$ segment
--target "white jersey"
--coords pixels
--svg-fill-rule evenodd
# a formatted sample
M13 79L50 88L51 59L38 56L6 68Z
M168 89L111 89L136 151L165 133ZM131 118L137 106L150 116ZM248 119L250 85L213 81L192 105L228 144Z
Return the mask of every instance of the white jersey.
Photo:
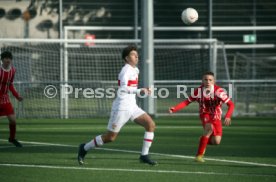
M136 67L134 67L130 66L132 65L126 64L125 65L121 70L118 77L118 82L119 88L117 94L117 96L113 103L112 110L126 110L131 109L132 106L136 106L136 94L139 93L140 93L140 89L138 89L138 81L139 69Z

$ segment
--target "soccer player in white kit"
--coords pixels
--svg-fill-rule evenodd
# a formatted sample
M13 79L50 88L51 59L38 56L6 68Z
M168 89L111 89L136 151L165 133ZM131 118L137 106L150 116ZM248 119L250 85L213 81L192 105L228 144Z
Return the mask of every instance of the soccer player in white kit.
M130 45L123 49L122 54L122 58L124 59L125 63L124 67L121 70L118 77L118 83L119 87L116 98L113 103L110 117L106 133L97 136L90 141L86 143L80 144L77 158L80 165L84 165L84 158L88 151L94 148L99 147L106 143L113 142L116 138L120 130L130 119L136 123L144 127L145 129L144 139L141 154L139 158L141 162L156 166L157 162L150 159L148 153L154 137L155 124L151 117L136 104L136 94L150 94L151 90L148 88L144 88L138 89L138 80L139 70L136 66L138 63L138 54L136 46Z

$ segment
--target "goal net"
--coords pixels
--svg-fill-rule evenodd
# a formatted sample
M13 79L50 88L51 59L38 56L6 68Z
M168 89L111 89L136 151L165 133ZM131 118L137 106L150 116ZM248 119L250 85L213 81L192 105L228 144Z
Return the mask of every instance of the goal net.
M214 39L199 39L195 40L160 40L155 43L155 87L157 87L160 91L158 99L155 100L156 115L168 115L168 108L182 101L187 98L186 96L191 95L191 90L196 88L201 85L202 74L205 72L210 71L214 72L217 79L226 81L230 79L226 54L223 44ZM198 107L196 104L190 106L184 110L177 113L176 115L198 115ZM162 88L165 95L165 88L169 94L168 97L164 98L161 92ZM186 89L186 95L180 94L183 89Z
M52 40L2 39L0 46L0 50L10 50L14 56L13 63L17 70L15 81L16 88L25 99L21 104L13 100L16 112L19 117L40 117L71 118L101 116L108 116L110 112L112 102L116 93L113 89L117 89L117 78L120 70L124 63L121 57L121 51L127 45L136 43L140 52L141 48L140 40L94 40L93 44L87 45L87 40ZM171 92L167 98L159 98L155 99L155 108L156 114L162 114L167 113L167 108L179 101L176 96L176 90L177 84L184 84L188 85L188 89L199 85L202 73L209 70L216 72L217 77L224 79L228 78L227 62L223 59L222 49L217 48L219 44L216 40L211 40L155 40L154 45L154 68L155 78L156 96L161 88L166 88ZM197 113L197 108L192 107L186 114ZM146 87L143 83L143 76L141 73L140 78L139 85ZM138 66L142 73L143 68L141 59ZM140 105L143 99L138 99Z

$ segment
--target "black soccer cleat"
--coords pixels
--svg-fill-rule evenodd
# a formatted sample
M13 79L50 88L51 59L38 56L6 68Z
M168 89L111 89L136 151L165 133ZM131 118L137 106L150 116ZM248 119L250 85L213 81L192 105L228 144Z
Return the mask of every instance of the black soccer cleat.
M83 165L84 163L84 158L87 153L87 150L86 152L84 148L85 144L80 144L79 146L78 157L77 157L79 165Z
M157 162L150 159L149 156L150 155L141 155L139 159L140 159L140 162L148 164L154 166L158 164Z
M9 137L8 141L13 144L17 147L21 148L22 146L23 148L22 144L15 139L10 139Z

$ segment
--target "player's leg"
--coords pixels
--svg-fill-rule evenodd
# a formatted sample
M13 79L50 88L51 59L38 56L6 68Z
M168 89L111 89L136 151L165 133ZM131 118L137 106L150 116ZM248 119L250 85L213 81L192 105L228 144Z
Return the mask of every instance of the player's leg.
M103 144L115 141L121 128L122 128L129 119L130 117L130 115L128 111L120 111L114 110L116 111L112 111L111 114L107 128L107 132L101 135L99 135L93 139L89 142L85 144L84 149L87 151L92 149L96 147L102 146Z
M149 151L149 147L150 148L154 138L155 123L154 122L148 114L144 113L144 114L135 119L134 122L144 127L145 129L144 139L143 144L141 155L148 155Z
M202 117L203 130L204 128L203 133L203 135L201 136L199 144L198 149L196 156L195 161L200 162L204 162L203 156L205 153L206 149L209 139L209 138L212 134L213 132L213 128L212 123L210 123L208 119L205 118L207 117L203 118Z
M140 161L151 165L156 165L157 163L157 162L150 159L148 153L149 155L149 150L152 144L154 138L155 124L151 117L141 109L139 107L134 113L132 118L134 121L136 123L144 127L145 129L144 139L143 142L142 151L140 157Z
M22 147L22 144L15 139L16 133L16 117L14 113L14 110L11 103L9 101L8 103L2 104L1 105L1 115L5 115L9 121L9 127L10 135L8 141L13 144L17 147Z
M197 156L200 155L204 155L209 139L210 135L211 136L213 132L212 124L210 123L206 123L204 126L204 128L203 135L201 136L199 145L198 149Z
M212 136L210 141L208 142L211 142L207 144L214 145L219 145L221 141L221 138L223 137L219 136Z
M7 115L7 117L9 121L9 129L10 133L9 138L9 142L13 144L17 147L22 147L22 144L15 139L16 133L16 119L15 114L9 114L11 115Z
M90 141L86 143L83 147L86 152L97 147L99 147L107 143L115 141L115 140L117 137L118 133L110 131L107 131L107 132L101 135L99 135L94 138Z
M99 135L97 136L90 141L86 143L83 143L79 145L78 155L77 158L80 165L83 165L84 163L84 159L88 151L94 148L99 147L103 145L103 141L102 140L101 135Z
M101 146L105 144L105 143L114 142L117 137L120 130L125 123L129 120L130 116L129 112L127 111L112 111L111 114L108 125L107 130L107 132L101 135L99 135L94 138L90 141L86 143L80 144L79 149L78 156L77 158L80 165L84 164L84 158L88 151Z
M213 131L213 132L209 140L208 144L215 145L219 145L221 141L222 137L222 125L220 120L216 120L216 121L212 123Z
M134 119L134 122L144 127L146 132L152 132L152 134L155 130L155 123L152 119L147 113L144 113L138 117Z

